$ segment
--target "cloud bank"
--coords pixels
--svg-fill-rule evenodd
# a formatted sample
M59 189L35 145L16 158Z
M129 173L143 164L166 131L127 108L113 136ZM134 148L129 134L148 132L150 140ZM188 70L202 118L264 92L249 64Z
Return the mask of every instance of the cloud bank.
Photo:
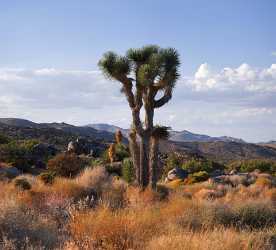
M189 129L196 132L207 133L214 135L227 135L241 137L252 141L257 140L276 139L276 63L266 68L255 68L245 63L235 68L226 67L220 70L214 70L209 64L205 63L200 66L193 76L183 77L177 84L172 102L163 109L157 110L156 122L169 125L178 129ZM62 70L45 68L32 70L15 68L1 68L0 73L0 117L21 117L43 122L50 121L62 121L80 124L95 122L110 122L123 126L129 126L130 115L125 99L120 92L120 84L106 79L97 71Z

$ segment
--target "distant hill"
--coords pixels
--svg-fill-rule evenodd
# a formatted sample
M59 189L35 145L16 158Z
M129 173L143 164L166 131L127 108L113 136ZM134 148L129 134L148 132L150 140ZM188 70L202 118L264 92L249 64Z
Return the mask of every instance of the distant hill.
M182 130L184 131L171 131L170 134L170 140L180 142L195 142L193 141L202 142L212 142L216 141L233 142L238 142L242 143L245 142L241 139L239 139L231 137L224 136L218 137L212 137L207 135L197 134L190 132L186 130Z
M182 152L186 154L198 156L218 162L222 163L226 163L235 160L258 159L265 159L276 160L276 148L269 147L250 143L229 142L225 141L203 142L181 142L167 141L163 141L160 146L161 152L165 153L174 152Z
M189 158L194 157L200 158L201 157L223 163L234 160L253 159L271 159L276 160L276 151L275 142L273 141L263 144L255 144L247 143L242 140L229 137L211 137L207 135L194 134L188 131L172 131L170 140L162 142L160 146L161 153L180 152L184 154ZM91 142L106 145L114 140L114 132L119 129L120 129L126 138L129 130L107 124L92 124L84 126L76 126L65 123L36 123L27 120L14 118L0 118L0 133L3 133L15 139L38 139L43 142L49 143L54 145L60 149L66 149L69 141L74 140L79 137L84 137ZM125 137L124 142L128 143Z
M81 126L76 126L64 123L36 123L24 119L12 118L0 118L0 132L7 134L13 138L20 139L32 139L34 138L54 144L62 144L63 147L71 140L78 137L86 137L93 140L104 141L109 142L114 141L114 134L110 132L97 130L93 128L89 127Z
M102 123L99 123L95 124L89 124L84 127L90 127L101 131L105 131L109 132L114 133L118 130L120 130L125 137L129 136L128 135L129 129L124 129L120 127L113 125Z
M184 130L182 131L170 131L170 140L180 142L212 142L216 141L235 142L244 143L245 141L236 138L224 136L218 137L212 137L207 135L197 134ZM91 127L98 130L111 132L114 133L118 130L122 130L121 131L126 138L129 130L127 129L123 129L117 126L112 125L103 123L98 123L100 124L90 124L85 126L90 127Z
M25 119L13 118L0 118L0 123L10 126L23 127L35 128L39 128L40 126L40 124L35 123L31 121Z
M257 143L260 145L272 148L275 148L276 150L276 141L272 140L272 141Z

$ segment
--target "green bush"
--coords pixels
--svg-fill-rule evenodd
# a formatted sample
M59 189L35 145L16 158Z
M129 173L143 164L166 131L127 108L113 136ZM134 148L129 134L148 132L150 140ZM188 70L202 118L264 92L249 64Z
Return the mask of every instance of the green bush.
M21 142L20 147L21 145L24 149L25 148L26 151L31 151L34 146L40 143L39 140L33 139L29 139L31 140L25 140Z
M115 146L116 160L121 161L126 158L130 157L130 153L129 152L128 147L121 143L120 144L116 144Z
M0 144L0 161L8 163L17 168L23 171L27 171L34 163L32 157L32 149L35 145L39 143L37 140L25 140L21 141L9 141L8 143L4 144Z
M98 159L92 159L90 162L91 167L95 167L98 166L105 164L104 163L102 159L96 158Z
M130 156L129 150L127 146L123 144L116 144L115 147L115 161L123 161L124 157L125 158L131 157ZM101 158L103 162L108 163L110 162L109 155L108 151L110 150L108 148L102 153Z
M18 178L20 179L15 179L14 184L16 187L21 189L22 190L29 190L31 189L31 185L28 181L27 179L23 178Z
M13 141L6 144L4 144L0 145L0 161L8 163L17 168L24 171L31 165L30 159L27 151L26 148L19 144L14 141Z
M1 133L0 134L0 144L6 144L10 142L10 141L9 137Z
M113 163L108 163L110 164L105 164L105 168L107 172L111 175L115 175L122 176L122 166L119 162L119 164L115 163L117 164Z
M53 158L49 160L47 166L49 171L54 172L59 176L68 177L72 177L78 174L82 170L83 170L86 164L86 162L75 154L63 153L57 155Z
M209 175L206 171L200 171L189 175L187 179L183 182L186 184L192 184L205 181L209 179L210 176Z
M227 169L229 170L233 170L234 169L238 171L245 172L251 172L257 169L261 171L262 172L273 174L276 172L276 161L270 160L253 159L253 160L234 161L227 165Z
M122 171L122 176L125 181L129 183L130 183L134 180L135 176L135 172L133 164L131 160L132 159L127 158L123 160Z
M46 184L53 184L56 174L57 173L49 171L47 172L41 173L39 176L40 179Z
M209 173L213 171L218 167L214 162L210 161L200 161L195 159L191 159L191 160L185 162L182 166L182 168L186 170L190 173L196 173L194 172L204 171Z

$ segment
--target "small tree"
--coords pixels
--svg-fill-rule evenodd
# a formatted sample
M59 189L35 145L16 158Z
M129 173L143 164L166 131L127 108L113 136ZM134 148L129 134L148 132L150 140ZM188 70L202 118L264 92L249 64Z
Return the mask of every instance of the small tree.
M168 103L172 96L173 89L179 76L178 70L180 65L179 56L176 50L172 48L163 49L156 46L146 46L140 49L130 49L125 56L119 56L113 52L107 52L99 62L99 66L105 75L112 79L119 81L122 85L122 91L126 96L132 115L132 122L134 133L132 132L129 138L132 149L131 149L133 161L136 170L136 175L139 171L139 178L137 175L137 182L144 189L149 183L149 171L150 165L149 163L150 153L156 155L157 146L153 150L152 140L154 129L153 119L155 109L159 108ZM144 106L145 114L144 125L140 118L140 110ZM138 140L136 140L136 135L140 137L139 144L139 152L137 152L138 144ZM157 98L159 93L161 93L161 97Z
M119 130L117 130L115 134L116 143L119 144L123 143L122 142L122 138L123 136L121 131Z
M113 143L111 144L110 145L108 150L108 154L110 163L113 163L114 161L116 151L115 146L115 144Z

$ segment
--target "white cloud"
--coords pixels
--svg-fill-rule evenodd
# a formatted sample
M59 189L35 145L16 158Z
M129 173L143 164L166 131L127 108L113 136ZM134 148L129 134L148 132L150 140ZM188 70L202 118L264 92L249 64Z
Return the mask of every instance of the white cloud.
M245 63L236 68L232 68L226 67L219 72L214 72L210 71L210 67L207 63L203 63L198 69L190 83L195 90L200 91L208 89L220 90L229 91L233 91L233 87L243 91L259 91L276 92L276 64L272 64L269 68L263 69L252 68L252 67Z
M195 132L206 133L213 135L223 135L236 136L251 140L257 136L263 140L266 138L275 139L276 135L275 127L276 123L276 63L264 69L255 68L245 63L235 68L227 67L217 71L204 62L198 69L192 77L184 77L177 83L172 102L156 112L156 123L164 124L179 129L189 129ZM35 70L3 68L0 71L0 117L20 117L42 122L51 121L63 121L76 124L84 124L92 122L107 122L126 127L130 124L130 111L124 96L120 92L120 83L105 79L99 71L61 70L51 68L33 69Z
M276 56L276 51L273 51L271 55L274 56Z

